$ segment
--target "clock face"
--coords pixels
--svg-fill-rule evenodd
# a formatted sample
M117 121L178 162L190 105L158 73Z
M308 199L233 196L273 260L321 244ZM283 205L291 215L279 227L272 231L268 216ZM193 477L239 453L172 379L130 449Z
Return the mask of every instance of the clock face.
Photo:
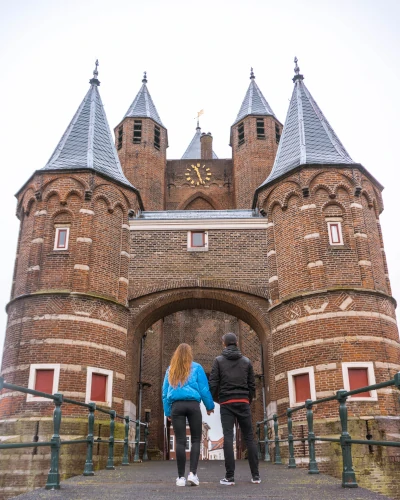
M197 186L206 185L207 182L210 181L211 175L211 169L199 163L196 165L191 165L191 167L186 168L185 176L187 181L193 186Z

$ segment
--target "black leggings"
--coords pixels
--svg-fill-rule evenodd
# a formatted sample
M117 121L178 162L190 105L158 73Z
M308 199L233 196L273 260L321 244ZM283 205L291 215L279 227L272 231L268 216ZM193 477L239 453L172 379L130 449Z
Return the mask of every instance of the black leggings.
M202 417L199 402L182 400L180 401L175 401L172 406L171 418L176 440L176 453L178 472L179 477L185 477L186 451L186 419L188 420L191 438L190 463L190 472L196 475L200 451L200 444L202 432Z

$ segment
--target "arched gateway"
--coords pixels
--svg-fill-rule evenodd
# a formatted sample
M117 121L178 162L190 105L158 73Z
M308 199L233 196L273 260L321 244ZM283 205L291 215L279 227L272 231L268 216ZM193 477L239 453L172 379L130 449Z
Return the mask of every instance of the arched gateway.
M213 359L220 351L220 337L229 329L238 333L242 350L253 360L259 378L254 417L285 412L288 407L303 404L306 398L325 398L339 389L384 382L400 370L400 344L379 218L383 208L380 183L361 165L353 161L307 89L296 62L293 92L284 129L256 83L253 70L245 97L231 129L232 159L218 159L212 149L212 134L202 134L199 125L187 153L179 160L167 160L168 135L147 88L147 77L112 138L99 93L97 66L87 93L47 165L34 173L17 194L20 230L1 373L8 383L61 394L84 403L95 399L100 406L113 407L118 413L138 416L138 380L153 384L143 392L142 409L152 411L152 446L162 454L164 444L160 389L165 370L175 346L181 341L192 343L196 357L208 370ZM6 440L48 440L51 435L52 403L4 389L0 397L0 435ZM364 438L366 433L376 439L383 431L394 438L399 435L399 400L395 389L389 388L347 401L353 437ZM42 483L49 457L20 455L18 451L0 457L3 472L23 463L30 474L4 477L9 497ZM359 483L384 474L389 485L391 467L382 468L375 455L361 449L358 462L366 472ZM63 408L68 423L62 432L72 437L87 435L86 410ZM321 434L330 434L338 421L337 410L328 405L315 413L315 426ZM325 443L319 451L320 470L338 473L337 452ZM65 459L81 470L84 453L66 451ZM98 449L95 463L100 467L106 453ZM400 458L384 450L388 465ZM95 431L100 436L107 423L101 420ZM298 413L298 425L304 425L304 417ZM296 460L303 463L300 449Z

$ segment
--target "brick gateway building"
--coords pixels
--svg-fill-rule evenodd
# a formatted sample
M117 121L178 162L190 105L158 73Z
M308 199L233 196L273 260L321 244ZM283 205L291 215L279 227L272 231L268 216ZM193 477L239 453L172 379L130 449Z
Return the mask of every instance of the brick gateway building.
M138 382L146 382L142 396L142 413L151 411L151 447L154 458L165 453L165 438L161 400L161 382L174 349L181 342L191 343L197 360L209 371L214 358L221 350L221 335L229 330L238 334L241 350L253 360L258 382L254 416L263 418L262 385L264 380L268 416L311 398L329 396L340 387L351 388L389 379L400 369L398 333L379 219L382 209L382 186L363 166L352 160L306 87L296 62L293 91L284 128L261 92L251 71L250 84L231 131L232 159L218 159L212 148L212 136L197 127L193 139L180 160L167 160L168 135L148 90L146 74L141 88L112 137L100 98L97 65L88 91L61 140L45 167L34 172L17 194L17 214L21 222L1 374L7 382L62 394L83 401L93 400L136 418L138 399ZM3 390L0 402L2 435L17 440L43 439L51 433L52 403ZM353 436L399 435L399 406L397 390L387 389L348 400ZM12 495L43 482L49 457L39 454L2 454L2 466L31 471L31 475L5 476L4 481ZM379 457L360 446L354 447L355 463L373 474L359 479L366 486L378 474L394 475L395 451L385 449ZM336 404L315 409L316 432L337 433L338 415ZM86 435L86 415L65 405L63 413L71 417L63 432ZM320 468L336 474L340 468L338 454L328 445L319 448ZM79 472L85 454L63 450L65 461L74 459ZM304 460L299 448L298 463Z

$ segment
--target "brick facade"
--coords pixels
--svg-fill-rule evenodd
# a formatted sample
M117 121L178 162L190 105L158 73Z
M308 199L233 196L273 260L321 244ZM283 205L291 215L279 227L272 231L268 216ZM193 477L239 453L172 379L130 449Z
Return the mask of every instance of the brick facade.
M263 418L262 379L264 365L267 414L284 412L289 405L289 371L308 367L314 372L316 397L325 397L343 386L343 362L371 362L377 383L388 379L400 370L398 333L379 219L382 208L381 187L361 166L339 167L321 165L304 167L274 181L259 193L257 209L263 214L254 221L226 220L217 229L205 218L194 227L208 231L209 249L203 252L188 252L188 234L194 222L185 220L186 227L172 227L170 219L148 228L141 227L140 206L134 190L92 172L36 172L18 194L18 214L21 224L2 365L2 374L7 382L27 386L32 363L60 364L59 392L83 402L86 398L88 367L112 371L112 406L120 413L137 411L141 337L145 335L141 381L152 385L143 389L142 411L151 410L150 450L162 456L165 450L164 420L161 402L161 384L174 349L181 341L192 344L195 357L209 373L213 358L221 352L221 335L227 331L238 333L241 351L252 359L257 376L257 393L254 405L254 421ZM128 117L115 129L118 152L124 173L141 194L146 211L250 209L255 190L271 171L282 126L273 116L264 116L265 139L257 138L256 116L243 118L245 138L240 146L237 141L239 122L232 127L233 159L211 159L212 136L203 137L203 160L166 160L167 130L160 126L160 148L154 148L154 120L142 117L141 143L133 142L134 118ZM19 393L3 391L0 402L3 436L24 436L33 432L33 423L51 417L52 405L44 402L29 402ZM373 438L379 439L381 432L399 433L391 418L399 413L398 395L394 389L380 391L377 401L350 401L348 415L375 422L371 426ZM212 171L210 181L197 187L188 182L186 174L197 161ZM316 410L316 424L326 431L325 419L338 426L337 406L330 404ZM48 463L47 454L31 479L19 480L18 489L42 483ZM330 460L332 447L327 445L318 449L325 470L336 474L340 463ZM341 223L343 244L331 245L327 223L333 220ZM55 234L59 227L69 228L68 249L54 250ZM86 412L65 406L64 414L80 422ZM389 464L399 458L394 450L381 452ZM77 423L65 431L76 436L86 433ZM365 429L354 424L354 435L364 437ZM372 459L363 467L376 471L379 467ZM52 432L48 425L39 435L42 440ZM18 486L9 475L1 484ZM30 431L22 434L20 427L25 422ZM301 465L301 449L295 448Z

